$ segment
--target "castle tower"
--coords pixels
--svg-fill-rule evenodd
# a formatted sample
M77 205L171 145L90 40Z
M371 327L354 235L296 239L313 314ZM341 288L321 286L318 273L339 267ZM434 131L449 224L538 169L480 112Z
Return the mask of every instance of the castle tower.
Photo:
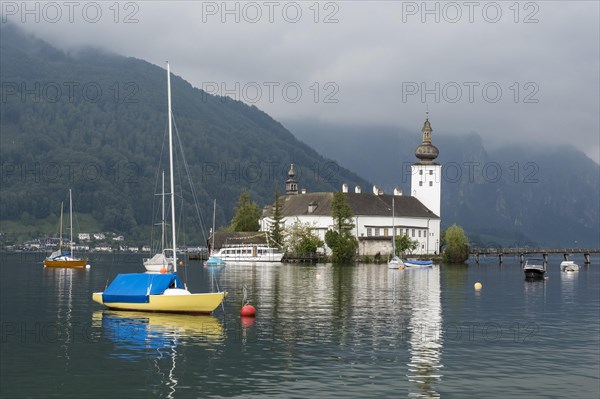
M297 182L295 178L294 164L292 163L288 172L288 179L285 184L286 188L286 195L294 195L298 194L298 186Z
M435 146L431 144L431 134L432 130L431 125L427 117L422 129L423 137L422 144L416 148L415 154L418 159L411 167L412 172L411 185L412 196L418 199L436 215L441 217L441 165L434 161L439 155L439 151Z

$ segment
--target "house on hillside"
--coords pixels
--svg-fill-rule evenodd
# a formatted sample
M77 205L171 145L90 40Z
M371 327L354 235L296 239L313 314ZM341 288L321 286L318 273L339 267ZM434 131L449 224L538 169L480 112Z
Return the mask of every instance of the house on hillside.
M352 231L359 243L359 255L386 255L392 253L392 237L395 231L395 236L408 235L410 239L419 242L415 254L438 254L441 243L440 230L441 220L440 216L441 200L441 165L435 161L440 152L431 143L431 125L427 118L422 129L423 141L417 148L415 152L417 160L412 166L411 188L412 196L403 195L402 190L396 188L392 194L384 194L382 190L375 186L371 192L363 192L357 185L351 193L347 184L342 184L342 191L352 211L354 227ZM313 226L313 230L324 241L326 231L335 227L331 214L332 192L307 193L303 188L299 193L293 163L288 173L288 179L285 183L286 187L286 195L282 197L282 220L283 228L297 221ZM271 229L274 205L269 205L264 208L260 221L260 229L265 232ZM326 252L330 254L330 249L326 247Z

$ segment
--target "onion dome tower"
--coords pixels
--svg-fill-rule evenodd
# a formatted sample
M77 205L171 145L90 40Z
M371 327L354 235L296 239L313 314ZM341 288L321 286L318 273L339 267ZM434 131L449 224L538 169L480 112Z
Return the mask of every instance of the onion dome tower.
M298 194L298 184L295 178L294 164L292 163L288 172L288 179L285 184L286 188L286 195L294 195Z
M441 165L435 161L439 154L439 149L432 144L432 130L431 125L428 119L428 113L422 129L422 143L415 149L415 155L418 160L411 167L412 172L411 185L412 196L418 199L430 210L438 216L440 216L441 208Z
M415 151L415 156L419 159L421 164L431 164L438 157L439 153L438 148L431 144L431 134L432 130L430 122L427 117L422 129L423 136L423 140L422 144L417 147Z

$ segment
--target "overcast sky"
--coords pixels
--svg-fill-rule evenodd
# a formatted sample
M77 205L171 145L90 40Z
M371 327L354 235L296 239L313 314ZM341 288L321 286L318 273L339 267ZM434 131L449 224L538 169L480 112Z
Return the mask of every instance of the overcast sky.
M428 106L436 134L447 132L478 132L489 146L515 143L573 144L598 163L600 157L599 90L599 1L549 1L510 2L319 1L195 2L191 1L85 2L34 2L2 1L2 22L11 21L64 50L90 45L162 65L168 59L174 73L211 93L231 96L261 108L277 120L308 119L335 123L371 126L384 125L419 130Z

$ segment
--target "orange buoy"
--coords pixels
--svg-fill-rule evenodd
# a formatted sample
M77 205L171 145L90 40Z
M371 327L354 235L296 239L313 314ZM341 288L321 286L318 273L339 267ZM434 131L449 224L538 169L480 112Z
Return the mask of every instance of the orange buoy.
M163 267L160 269L160 273L162 274L165 274L167 271L165 267Z
M252 305L248 304L246 304L241 308L240 315L243 317L255 317L256 315L256 310Z
M181 266L183 266L183 261L180 261L179 264Z

